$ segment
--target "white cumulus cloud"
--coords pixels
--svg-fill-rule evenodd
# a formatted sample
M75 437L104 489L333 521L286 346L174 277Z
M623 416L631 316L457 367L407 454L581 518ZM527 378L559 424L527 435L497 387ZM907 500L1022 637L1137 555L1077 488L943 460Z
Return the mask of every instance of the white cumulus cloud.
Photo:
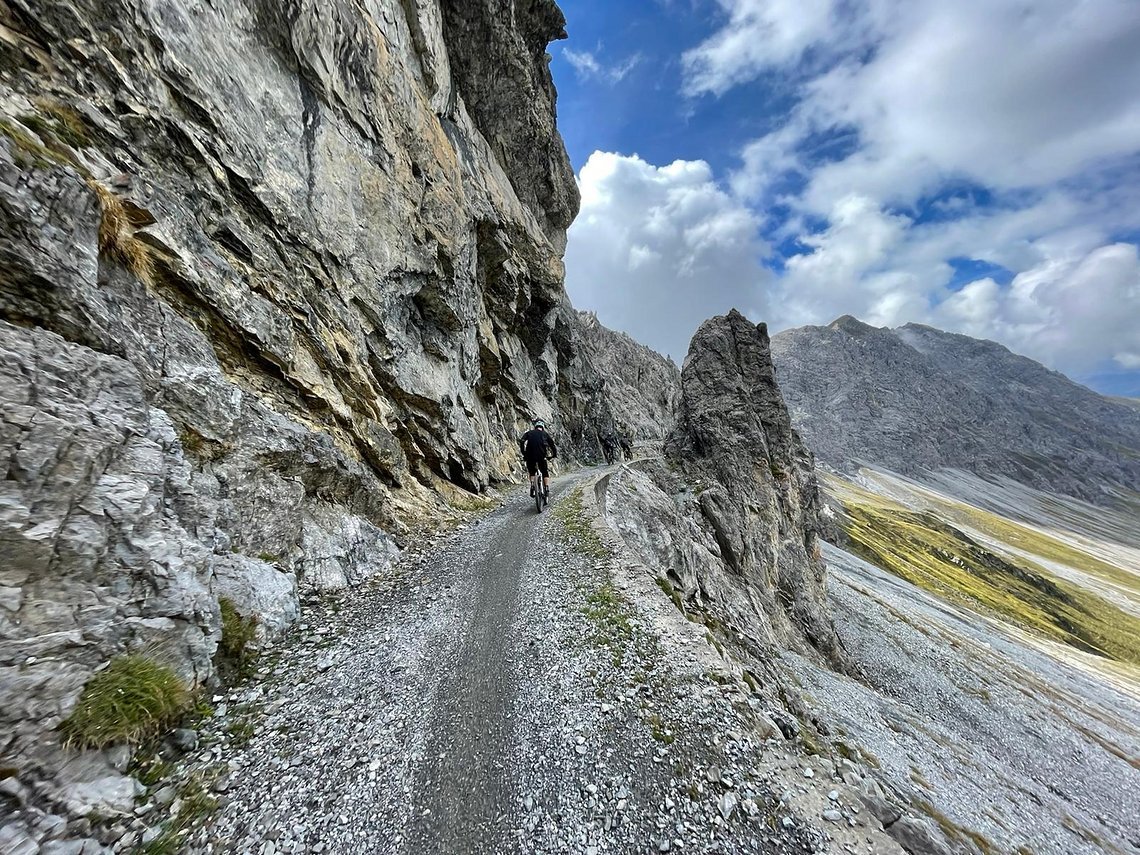
M771 131L742 148L739 168L728 178L734 194L760 212L777 203L791 210L778 235L799 240L766 301L775 327L826 322L846 312L883 326L918 320L1000 341L1050 365L1078 375L1108 364L1135 369L1140 348L1140 303L1135 243L1119 239L1140 229L1140 4L1132 0L834 0L718 0L724 14L721 28L683 56L685 94L708 101L749 82L779 80L798 96L794 107L770 121ZM1012 271L1012 282L983 277L952 290L952 259L984 260Z
M604 64L593 52L576 50L569 48L563 48L562 53L565 58L574 68L580 79L597 79L612 83L617 83L624 79L641 61L641 54L634 54L619 62L611 65Z
M594 152L578 174L583 206L571 229L566 257L567 287L576 305L596 311L603 323L626 331L639 340L681 361L693 332L703 319L735 308L758 314L770 273L760 263L769 250L758 237L760 222L756 214L719 186L705 161L678 161L658 167L635 156Z
M971 283L932 312L932 319L944 326L978 336L1000 339L1016 350L1053 367L1061 367L1076 374L1092 372L1109 359L1126 368L1140 368L1134 357L1140 350L1140 263L1136 245L1117 243L1099 247L1087 252L1064 253L1046 258L1040 265L1017 274L1008 288L999 288L990 279Z
M686 52L683 58L686 73L685 90L687 94L698 95L706 93L721 94L734 86L752 79L771 67L799 62L807 50L817 44L831 41L843 32L843 22L852 23L851 17L843 14L842 4L834 0L717 0L727 16L724 26L700 45Z
M893 204L908 204L952 177L1003 190L1045 186L1136 152L1140 142L1140 5L1132 0L1040 0L1028 6L1023 0L864 0L855 4L818 0L806 3L720 0L731 14L724 28L685 56L686 92L718 94L767 72L809 76L798 89L801 99L784 123L746 149L737 188L765 188L780 171L798 171L811 179L801 202L813 211L827 212L838 199L855 192ZM824 132L854 134L859 144L847 158L810 169L804 164L809 135ZM812 52L822 58L819 68L803 59Z
M1136 244L1106 241L1103 231L1074 221L1095 220L1096 209L1059 196L1019 211L993 211L963 220L917 226L905 215L885 213L871 198L852 195L834 205L825 231L803 238L803 251L786 259L784 275L771 284L767 302L774 328L824 323L848 312L881 327L916 321L978 337L997 340L1049 366L1080 377L1111 361L1124 368L1136 368L1131 356L1140 352L1140 266ZM985 258L1018 272L1005 286L987 276L951 289L953 270L948 258Z

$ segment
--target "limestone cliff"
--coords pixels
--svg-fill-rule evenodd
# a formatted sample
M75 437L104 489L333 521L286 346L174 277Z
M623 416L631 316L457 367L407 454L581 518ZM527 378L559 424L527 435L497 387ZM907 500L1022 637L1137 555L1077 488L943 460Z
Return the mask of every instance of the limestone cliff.
M682 373L676 425L665 442L665 464L650 464L612 480L606 512L611 523L649 567L657 567L684 607L708 616L709 623L762 659L776 650L816 651L832 664L841 665L844 660L831 620L825 589L825 565L820 556L820 535L825 523L811 455L793 429L773 369L767 331L735 312L706 321L694 336Z
M572 452L588 457L613 419L600 379L581 351L581 325L563 293L561 251L579 200L555 118L546 43L563 35L564 18L551 0L364 0L240 0L212 5L179 0L8 0L0 3L0 432L6 468L0 500L0 751L21 773L50 775L64 760L55 733L89 676L119 652L146 649L196 685L212 678L221 595L258 620L261 634L279 633L298 615L298 586L324 589L355 583L389 566L409 522L438 513L440 492L475 491L518 475L513 438L533 413L547 417Z
M635 341L627 334L611 330L604 326L593 312L579 312L585 352L591 364L596 367L605 385L605 398L610 405L619 431L633 440L659 441L664 439L673 427L677 402L680 394L680 372L672 360Z

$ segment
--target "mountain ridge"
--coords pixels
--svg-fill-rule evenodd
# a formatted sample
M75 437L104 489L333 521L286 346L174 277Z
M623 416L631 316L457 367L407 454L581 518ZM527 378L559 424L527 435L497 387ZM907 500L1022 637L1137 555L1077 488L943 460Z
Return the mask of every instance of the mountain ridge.
M635 440L663 440L672 428L680 395L681 371L670 358L637 341L627 333L613 330L603 325L595 313L588 311L578 311L583 338L591 363L604 379L605 396L614 412L615 424L619 432Z
M1032 486L1104 504L1114 502L1113 488L1140 491L1140 414L996 342L977 339L919 324L908 324L896 329L873 327L848 315L825 326L805 326L773 335L772 348L778 376L798 428L823 463L849 472L861 463L879 465L909 476L955 467L983 476L1004 475Z

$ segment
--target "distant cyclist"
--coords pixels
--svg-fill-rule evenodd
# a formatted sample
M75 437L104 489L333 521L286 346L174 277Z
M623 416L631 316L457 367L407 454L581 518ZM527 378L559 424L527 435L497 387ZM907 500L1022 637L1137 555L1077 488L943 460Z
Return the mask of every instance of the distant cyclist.
M617 438L612 433L608 433L603 436L601 441L603 453L607 465L612 464L617 456L618 444Z
M523 458L526 463L531 482L530 496L534 496L537 483L537 473L542 472L544 491L549 492L549 474L547 461L548 457L557 457L557 450L554 440L545 430L545 422L541 419L535 419L531 430L526 432L519 440L520 448Z
M623 456L627 459L633 459L633 451L630 439L624 432L620 437L619 440Z

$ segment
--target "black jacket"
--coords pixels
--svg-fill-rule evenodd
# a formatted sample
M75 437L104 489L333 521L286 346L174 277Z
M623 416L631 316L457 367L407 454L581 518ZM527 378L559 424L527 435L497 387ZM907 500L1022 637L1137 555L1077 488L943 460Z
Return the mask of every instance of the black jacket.
M557 456L557 450L553 438L543 430L535 428L525 433L519 440L520 450L524 458L529 461L536 461Z

